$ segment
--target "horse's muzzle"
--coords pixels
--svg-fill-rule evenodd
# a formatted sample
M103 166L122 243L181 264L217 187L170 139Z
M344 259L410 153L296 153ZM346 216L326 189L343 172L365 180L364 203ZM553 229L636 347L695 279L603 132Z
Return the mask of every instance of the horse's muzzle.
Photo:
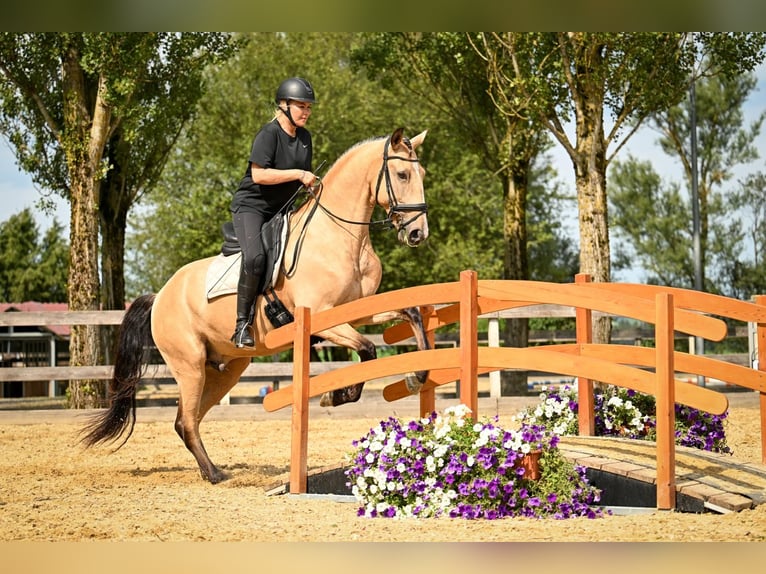
M416 247L423 243L427 238L427 231L417 228L409 230L403 227L399 232L399 238L400 242L404 243L410 247Z

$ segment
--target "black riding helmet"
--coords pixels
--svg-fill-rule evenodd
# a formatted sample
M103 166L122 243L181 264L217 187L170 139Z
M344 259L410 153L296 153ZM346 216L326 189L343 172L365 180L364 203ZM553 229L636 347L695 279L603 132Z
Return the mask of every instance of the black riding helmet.
M316 103L313 87L307 80L299 77L292 77L283 81L279 86L276 93L275 104L283 100L291 100L303 102Z

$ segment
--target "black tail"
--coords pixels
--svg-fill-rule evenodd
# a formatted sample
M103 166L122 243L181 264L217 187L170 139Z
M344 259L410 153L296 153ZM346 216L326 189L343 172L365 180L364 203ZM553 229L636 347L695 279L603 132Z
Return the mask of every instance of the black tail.
M151 331L151 314L155 296L150 294L137 298L130 306L124 316L120 329L113 374L109 387L110 408L96 414L81 432L85 435L80 440L87 447L106 442L118 440L127 430L127 434L116 448L118 449L127 442L133 431L136 415L136 392L144 370L144 349L153 343Z

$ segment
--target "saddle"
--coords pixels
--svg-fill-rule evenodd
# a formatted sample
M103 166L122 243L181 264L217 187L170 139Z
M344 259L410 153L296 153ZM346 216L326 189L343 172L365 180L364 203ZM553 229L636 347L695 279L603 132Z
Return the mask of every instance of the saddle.
M262 227L262 238L266 254L265 277L258 292L267 299L266 315L275 327L280 327L294 320L293 316L284 306L275 293L274 288L280 273L286 245L290 212L278 214ZM211 262L206 275L206 293L208 301L221 296L237 292L241 263L241 248L231 220L222 225L223 242L220 254Z

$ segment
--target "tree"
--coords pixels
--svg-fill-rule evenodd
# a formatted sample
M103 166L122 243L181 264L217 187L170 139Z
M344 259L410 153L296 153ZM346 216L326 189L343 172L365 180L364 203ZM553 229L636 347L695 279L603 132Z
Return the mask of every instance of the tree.
M698 49L705 49L727 75L752 69L763 57L764 38L762 34L700 34L694 42L691 35L682 33L586 33L582 32L530 33L511 32L486 35L484 44L494 51L493 61L497 62L495 78L499 90L507 95L503 101L509 114L514 110L542 123L565 150L572 160L577 188L581 271L590 274L594 281L609 281L611 274L606 175L609 162L647 117L680 102L686 93ZM609 340L610 324L609 320L595 320L594 325L594 340L604 342Z
M199 80L202 68L231 51L227 34L169 33L64 33L30 34L2 33L0 40L0 127L13 145L20 166L32 175L33 181L68 198L71 206L70 269L67 300L71 310L91 310L99 308L98 231L100 216L107 247L104 261L110 284L120 289L121 271L119 230L136 193L154 180L177 133L178 125L167 118L181 113L180 126L188 119L189 108L199 95ZM99 363L98 329L94 326L73 326L70 342L71 365L91 365ZM80 381L70 385L72 406L77 408L96 405L103 396L103 386L93 381ZM112 297L110 304L123 306Z
M29 209L25 209L0 224L0 301L17 303L27 301L50 302L66 302L67 264L67 245L63 235L63 226L55 220L42 237Z
M615 269L627 269L633 267L641 267L649 272L648 283L691 288L694 282L694 268L691 256L692 250L692 237L688 205L676 183L664 184L649 162L641 162L630 156L625 162L615 162L610 171L610 190L611 226L615 231L616 237L623 240L623 247L616 250Z
M719 73L710 77L704 77L695 84L695 107L698 148L697 174L693 174L693 162L690 149L691 133L690 105L678 105L654 115L651 123L663 134L659 141L664 152L680 160L690 190L692 178L696 176L698 184L700 250L702 285L703 290L718 291L721 287L706 281L706 268L714 266L716 257L724 256L723 263L729 260L728 254L719 252L707 255L713 241L711 227L713 195L716 189L721 190L722 186L733 177L733 168L759 158L755 141L759 134L766 112L762 112L750 126L744 127L742 107L757 84L754 74L737 75L729 77ZM726 242L726 234L717 239ZM687 287L694 288L694 281Z
M729 278L731 296L743 300L748 300L754 296L766 294L766 259L763 254L766 253L766 174L758 172L746 177L732 195L732 211L740 213L739 226L747 241L741 257L729 262L726 271Z
M700 212L700 244L703 266L703 287L706 291L731 294L733 277L739 273L738 254L742 249L743 239L742 226L731 218L733 196L724 187L733 176L734 168L758 158L754 141L759 133L764 113L749 126L744 126L742 107L755 86L755 78L750 74L729 78L719 75L697 81L696 113L699 137L698 171ZM651 282L688 288L695 288L696 267L693 257L693 235L690 203L691 193L684 197L675 183L666 187L648 163L639 163L631 158L627 163L614 165L610 204L615 216L612 223L618 234L625 238L650 275ZM683 169L684 178L690 188L692 177L692 160L690 156L690 123L688 106L678 105L655 115L651 123L661 134L660 144L666 153L679 159ZM616 259L616 266L621 267L628 261L624 253ZM754 202L750 207L754 212L758 209Z

